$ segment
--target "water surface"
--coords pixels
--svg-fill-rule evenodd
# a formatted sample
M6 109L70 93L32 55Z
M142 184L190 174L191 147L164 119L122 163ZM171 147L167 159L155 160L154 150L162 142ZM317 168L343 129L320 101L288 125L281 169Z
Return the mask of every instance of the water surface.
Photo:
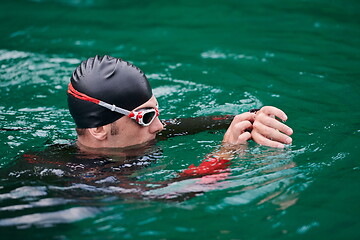
M360 235L359 183L360 179L359 152L360 3L354 0L344 1L337 0L255 1L163 1L49 0L17 1L3 0L0 4L1 33L0 46L0 147L1 151L0 232L7 239L163 239L358 239ZM74 125L68 112L65 94L70 75L80 62L97 54L108 54L125 59L140 67L148 77L160 104L162 119L220 114L235 114L266 105L274 105L284 110L289 116L287 123L294 129L293 144L282 150L263 147L251 142L245 151L233 160L229 170L222 174L200 178L179 179L178 174L192 164L199 165L205 156L219 147L224 131L212 131L160 141L146 150L147 154L129 162L95 163L103 169L109 167L114 171L95 180L87 171L95 166L90 162L71 162L62 166L53 159L65 162L73 152L65 149L52 150L43 160L35 164L26 160L26 155L39 153L55 144L70 144L75 137ZM129 168L135 171L122 174L121 164L130 164Z

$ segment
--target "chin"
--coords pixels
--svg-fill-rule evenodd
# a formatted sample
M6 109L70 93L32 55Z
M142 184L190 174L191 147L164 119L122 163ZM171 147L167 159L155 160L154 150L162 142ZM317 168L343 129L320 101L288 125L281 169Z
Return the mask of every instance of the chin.
M138 141L134 141L130 143L127 144L129 144L128 146L146 145L147 144L150 142L154 141L156 138L156 134L154 134L138 139Z
M152 141L156 138L156 134L155 134L151 136L144 142L146 142Z

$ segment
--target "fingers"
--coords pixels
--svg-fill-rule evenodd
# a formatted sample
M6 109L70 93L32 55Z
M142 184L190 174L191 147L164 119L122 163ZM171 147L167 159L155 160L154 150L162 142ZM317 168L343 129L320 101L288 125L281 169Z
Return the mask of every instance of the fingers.
M257 143L261 145L267 146L269 147L280 148L284 148L285 146L285 145L279 142L271 140L268 138L267 138L260 134L256 131L252 131L251 136L252 134L252 139Z
M262 108L257 112L257 115L264 113L265 115L272 116L272 115L277 117L284 121L286 121L288 118L286 114L281 110L275 107L271 106L266 106Z
M247 140L251 139L251 133L246 131L247 130L251 130L252 128L252 124L251 122L247 120L238 122L240 121L234 119L224 136L223 142L226 143L237 145L238 144L242 144L246 143Z
M236 143L234 144L243 144L247 142L247 141L251 139L251 133L249 132L245 132L241 134L240 134L238 138Z
M292 138L289 136L293 134L293 130L285 124L277 120L276 117L284 121L286 121L288 118L285 113L281 110L275 107L267 106L262 108L257 113L253 124L252 139L259 144L271 147L283 148L285 144L292 144Z
M254 122L255 118L255 114L254 113L246 112L235 116L233 120L233 123L237 123L243 121L250 121L251 123Z
M275 107L269 106L265 106L259 110L256 114L252 113L245 113L235 116L233 121L224 136L223 142L236 145L245 143L252 138L256 143L267 146L272 147L280 148L284 148L285 144L291 144L293 139L289 136L293 134L293 131L290 127L278 120L279 119L285 122L288 118L286 114L281 110ZM248 130L252 132L246 131Z
M264 137L268 138L268 139L283 143L287 144L291 144L292 142L292 138L286 134L285 134L274 128L266 126L256 122L255 124L253 132L259 133L260 134Z
M267 132L268 128L270 128L278 130L288 135L292 135L293 134L293 130L291 128L272 117L264 114L260 114L256 116L256 121L254 121L254 128L260 129L260 132L266 131ZM266 133L264 134L270 137L274 137L268 134L270 134L270 133Z

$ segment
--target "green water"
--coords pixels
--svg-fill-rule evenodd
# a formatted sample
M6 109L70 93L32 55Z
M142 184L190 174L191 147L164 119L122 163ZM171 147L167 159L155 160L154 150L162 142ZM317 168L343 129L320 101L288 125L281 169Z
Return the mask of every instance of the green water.
M284 110L290 118L286 123L294 129L293 144L284 150L270 149L250 142L245 154L233 160L230 176L207 184L198 179L190 179L145 192L142 198L134 198L120 191L81 185L66 184L66 179L47 181L40 176L9 181L6 175L1 175L0 200L0 227L1 239L340 239L360 239L360 166L359 162L360 106L360 1L320 0L188 1L33 0L29 1L1 0L0 5L0 129L1 170L16 164L19 156L30 151L40 151L52 143L66 143L75 138L74 125L67 109L65 93L71 73L81 61L97 54L107 54L127 60L138 66L147 74L160 105L162 119L219 114L235 114L266 105L274 105ZM138 181L163 182L176 178L176 174L191 164L198 165L206 154L219 146L224 131L210 131L191 136L183 136L159 142L155 145L162 151L161 157L155 162L137 172ZM174 200L170 198L185 195L186 199Z

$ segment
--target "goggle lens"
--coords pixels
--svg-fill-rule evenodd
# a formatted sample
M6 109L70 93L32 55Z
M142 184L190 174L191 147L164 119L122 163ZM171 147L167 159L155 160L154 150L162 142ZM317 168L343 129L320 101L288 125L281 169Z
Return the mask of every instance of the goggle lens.
M129 116L130 118L135 120L139 125L144 126L149 126L159 114L157 108L152 108L150 109L141 110L133 111Z
M148 112L144 114L143 119L144 124L151 124L151 122L155 119L156 115L156 113L154 112Z

